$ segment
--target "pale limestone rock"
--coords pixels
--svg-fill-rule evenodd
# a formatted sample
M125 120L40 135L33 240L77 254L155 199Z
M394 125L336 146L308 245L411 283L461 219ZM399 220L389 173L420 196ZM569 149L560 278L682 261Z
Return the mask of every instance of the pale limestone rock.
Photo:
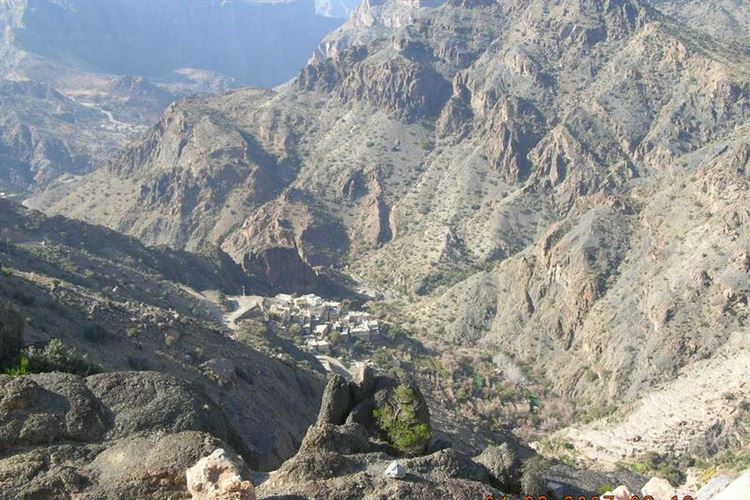
M403 479L407 473L405 468L397 461L392 461L385 470L384 475L391 478L398 479Z
M698 491L697 498L699 500L707 500L711 499L723 491L732 483L732 479L725 475L720 475L713 478L704 486Z
M676 494L675 489L667 480L657 477L653 477L645 484L641 490L642 496L651 495L656 500L668 500Z
M609 491L603 494L602 497L603 498L609 495L614 497L614 500L631 500L632 496L628 488L624 485L620 485L612 491L610 493Z
M747 470L727 487L724 491L712 498L712 500L750 500L750 470Z
M218 448L210 455L201 459L192 467L186 471L187 483L188 490L194 499L199 500L256 500L255 489L251 482L242 479L239 468L224 449Z

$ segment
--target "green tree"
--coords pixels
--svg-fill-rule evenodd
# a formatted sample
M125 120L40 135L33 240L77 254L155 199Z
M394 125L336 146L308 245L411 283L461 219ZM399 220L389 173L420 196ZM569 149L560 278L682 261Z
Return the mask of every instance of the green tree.
M66 346L63 342L58 339L52 339L44 349L30 347L27 351L27 356L28 370L32 373L40 373L57 371L76 374L83 376L96 373L100 371L99 367L89 362L87 355L78 353L75 348Z
M343 340L342 336L337 332L333 332L330 337L330 340L333 345L337 345L337 346L341 344Z
M375 365L381 368L384 368L390 366L392 358L392 356L388 353L386 349L382 348L376 351L373 355L372 360Z
M417 397L413 389L408 386L402 384L395 389L392 400L394 405L386 404L382 407L374 409L373 414L380 428L385 434L389 442L404 455L414 455L422 451L431 438L431 429L429 424L419 422L417 415L418 405Z

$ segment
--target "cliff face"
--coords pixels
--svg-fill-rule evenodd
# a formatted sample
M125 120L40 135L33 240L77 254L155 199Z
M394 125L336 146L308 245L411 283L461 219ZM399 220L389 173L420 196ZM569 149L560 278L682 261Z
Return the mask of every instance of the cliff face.
M484 1L412 2L365 2L349 22L325 40L319 52L293 83L272 93L248 90L180 103L167 111L159 125L105 168L80 181L50 209L105 224L149 241L189 248L207 240L221 245L234 259L284 282L304 282L314 266L342 267L372 287L405 299L404 314L439 343L470 345L513 357L544 372L556 394L587 402L636 399L657 380L671 380L698 358L712 356L733 331L743 331L747 273L740 268L745 245L745 170L750 114L750 60L743 48L689 29L642 0Z

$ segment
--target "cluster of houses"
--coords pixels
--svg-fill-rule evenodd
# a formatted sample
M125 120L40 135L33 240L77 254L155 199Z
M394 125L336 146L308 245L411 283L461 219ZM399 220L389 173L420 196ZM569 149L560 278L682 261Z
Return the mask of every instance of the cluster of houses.
M344 343L349 342L356 338L370 340L381 333L379 323L370 313L359 311L344 311L340 302L332 301L327 301L318 296L311 294L296 297L286 294L279 294L274 297L266 299L264 306L269 316L288 325L296 324L300 326L306 347L311 351L322 353L326 353L330 350L334 334Z

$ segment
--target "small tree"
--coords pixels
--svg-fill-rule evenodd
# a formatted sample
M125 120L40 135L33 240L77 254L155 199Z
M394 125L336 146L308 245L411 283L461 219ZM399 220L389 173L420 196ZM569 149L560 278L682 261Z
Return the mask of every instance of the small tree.
M403 384L397 387L393 394L393 406L387 404L372 411L380 428L385 434L389 442L404 455L415 455L422 451L431 438L431 429L429 424L419 422L417 417L418 403L417 397L413 389Z
M57 371L77 374L83 376L100 372L100 368L89 362L87 354L80 354L72 347L66 346L63 342L58 339L52 339L44 349L30 347L27 351L27 363L28 371L32 373L40 373Z
M333 332L330 337L330 340L332 344L337 346L341 344L343 340L342 336L337 332Z

